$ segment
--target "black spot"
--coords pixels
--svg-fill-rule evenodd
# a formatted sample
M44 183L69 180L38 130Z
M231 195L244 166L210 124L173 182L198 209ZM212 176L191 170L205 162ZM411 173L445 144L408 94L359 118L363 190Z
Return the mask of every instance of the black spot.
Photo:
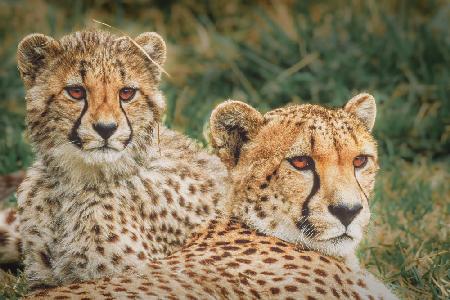
M47 268L51 268L51 264L49 256L43 251L42 251L38 254L40 254L41 259L43 263Z
M81 60L80 63L80 65L79 72L83 82L85 81L86 73L86 66L87 62L85 60Z

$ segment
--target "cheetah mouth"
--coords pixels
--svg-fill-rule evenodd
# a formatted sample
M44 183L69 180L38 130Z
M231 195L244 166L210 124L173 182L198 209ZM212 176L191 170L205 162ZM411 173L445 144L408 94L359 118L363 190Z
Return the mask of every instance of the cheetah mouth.
M99 148L96 149L99 151L105 152L112 151L117 151L117 149L115 149L107 145L105 145Z
M344 233L342 234L331 238L320 240L320 242L327 242L338 243L346 241L353 241L354 239L354 238L346 233Z
M324 240L325 241L330 242L337 243L345 241L351 241L355 239L346 233L344 233L344 234L331 238Z
M114 152L119 152L119 150L112 147L107 144L102 145L104 146L90 148L84 150L91 152L99 152L103 153Z

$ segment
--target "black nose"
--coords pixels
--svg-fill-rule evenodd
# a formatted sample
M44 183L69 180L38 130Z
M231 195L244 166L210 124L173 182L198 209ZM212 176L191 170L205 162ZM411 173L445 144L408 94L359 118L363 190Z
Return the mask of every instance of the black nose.
M97 124L93 124L93 127L96 132L104 139L106 140L107 139L111 136L113 135L117 128L117 124L113 123L107 123L109 124L101 123L95 123Z
M343 205L332 205L328 206L330 213L337 217L341 222L344 226L348 226L354 219L362 209L362 206L359 204L352 207L350 207Z

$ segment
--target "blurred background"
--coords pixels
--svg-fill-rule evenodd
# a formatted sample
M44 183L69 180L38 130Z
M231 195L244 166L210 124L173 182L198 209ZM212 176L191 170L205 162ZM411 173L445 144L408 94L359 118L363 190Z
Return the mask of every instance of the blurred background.
M164 1L124 0L46 1L0 0L0 174L7 175L25 169L34 159L24 132L24 89L17 70L15 55L17 44L27 33L38 32L59 38L69 32L86 28L113 29L94 23L93 19L107 23L134 37L144 31L157 31L168 42L168 60L165 68L171 76L164 76L162 87L168 102L165 124L206 144L204 135L211 110L219 103L229 98L245 101L263 111L292 103L318 103L330 106L341 106L356 93L366 91L375 95L378 107L377 123L374 132L379 143L381 166L374 200L371 204L373 213L372 224L359 250L362 263L405 299L448 299L450 295L450 97L450 5L448 1L429 0L277 1ZM4 274L0 282L0 298L13 298L19 296L25 284L22 279L19 273ZM14 195L7 195L4 205L15 205Z

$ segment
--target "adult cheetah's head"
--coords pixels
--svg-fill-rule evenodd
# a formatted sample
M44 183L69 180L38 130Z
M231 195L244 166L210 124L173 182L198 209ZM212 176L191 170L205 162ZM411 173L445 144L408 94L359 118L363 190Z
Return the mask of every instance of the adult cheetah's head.
M370 214L368 201L373 191L376 172L378 168L376 144L370 132L374 124L376 109L374 98L367 94L360 94L349 101L343 109L329 109L315 105L295 105L274 110L262 115L250 106L239 101L228 101L218 106L211 115L211 132L213 145L221 158L229 167L233 182L233 190L232 211L251 226L263 232L293 243L298 243L329 255L342 256L353 254L369 221Z
M42 34L32 34L24 38L18 46L18 67L26 88L28 133L34 145L41 154L58 155L90 164L100 164L115 161L130 152L134 153L148 144L153 137L153 132L163 113L165 102L158 88L161 75L161 65L165 62L166 48L164 41L158 34L151 32L143 33L134 39L116 36L106 32L96 31L84 31L71 34L57 40Z

